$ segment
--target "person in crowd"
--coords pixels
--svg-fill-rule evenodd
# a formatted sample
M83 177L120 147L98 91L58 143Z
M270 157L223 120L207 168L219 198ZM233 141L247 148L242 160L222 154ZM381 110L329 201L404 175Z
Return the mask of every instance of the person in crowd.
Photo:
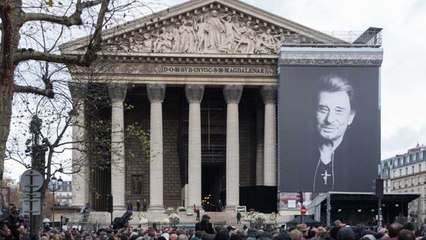
M205 231L206 233L213 234L215 233L212 223L210 222L210 218L207 214L203 215L200 222L196 223L195 230L198 231Z
M416 238L413 232L414 231L411 231L407 229L401 229L403 230L399 231L397 239L400 240L415 240Z
M389 240L396 240L398 239L398 235L399 233L403 228L403 226L399 223L393 223L389 225L388 230Z

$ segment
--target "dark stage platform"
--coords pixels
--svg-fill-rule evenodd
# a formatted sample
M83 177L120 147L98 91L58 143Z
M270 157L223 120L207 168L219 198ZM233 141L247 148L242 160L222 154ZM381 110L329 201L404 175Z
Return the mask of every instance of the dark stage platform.
M350 225L354 225L361 223L368 225L374 225L378 212L378 198L371 192L329 192L317 196L309 205L308 210L310 214L313 214L316 220L328 225L338 219L341 220ZM394 193L392 194L384 194L381 201L383 218L383 223L385 224L394 222L399 217L408 217L408 203L420 197L420 193ZM329 205L329 211L327 211L327 205Z

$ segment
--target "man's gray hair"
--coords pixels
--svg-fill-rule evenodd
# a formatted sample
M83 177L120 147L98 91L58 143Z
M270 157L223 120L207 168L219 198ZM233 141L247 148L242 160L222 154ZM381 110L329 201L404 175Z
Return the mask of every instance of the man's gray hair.
M355 91L353 87L350 84L347 79L344 78L334 74L327 74L329 75L322 76L318 81L318 92L334 92L345 91L348 95L350 102L352 111L356 110L355 109L354 102Z

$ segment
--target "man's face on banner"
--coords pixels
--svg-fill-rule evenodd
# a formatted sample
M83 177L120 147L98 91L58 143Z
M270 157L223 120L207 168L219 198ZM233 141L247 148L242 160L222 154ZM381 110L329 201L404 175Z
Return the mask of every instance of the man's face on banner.
M348 94L344 91L331 92L321 91L318 96L318 102L316 114L317 125L317 129L320 136L325 140L333 141L342 138L347 128L352 122L355 115L355 111L352 111L351 106L350 100Z

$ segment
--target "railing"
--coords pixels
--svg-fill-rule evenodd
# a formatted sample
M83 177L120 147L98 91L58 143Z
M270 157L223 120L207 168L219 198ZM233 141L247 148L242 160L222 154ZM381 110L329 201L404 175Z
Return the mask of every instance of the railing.
M376 48L381 47L383 38L382 32L382 28L375 28L371 27L364 31L339 31L323 32L331 37L326 42L313 42L306 38L306 35L296 33L291 35L283 44L283 46L290 47L295 47L299 46L308 47L306 46L313 47L367 47Z

